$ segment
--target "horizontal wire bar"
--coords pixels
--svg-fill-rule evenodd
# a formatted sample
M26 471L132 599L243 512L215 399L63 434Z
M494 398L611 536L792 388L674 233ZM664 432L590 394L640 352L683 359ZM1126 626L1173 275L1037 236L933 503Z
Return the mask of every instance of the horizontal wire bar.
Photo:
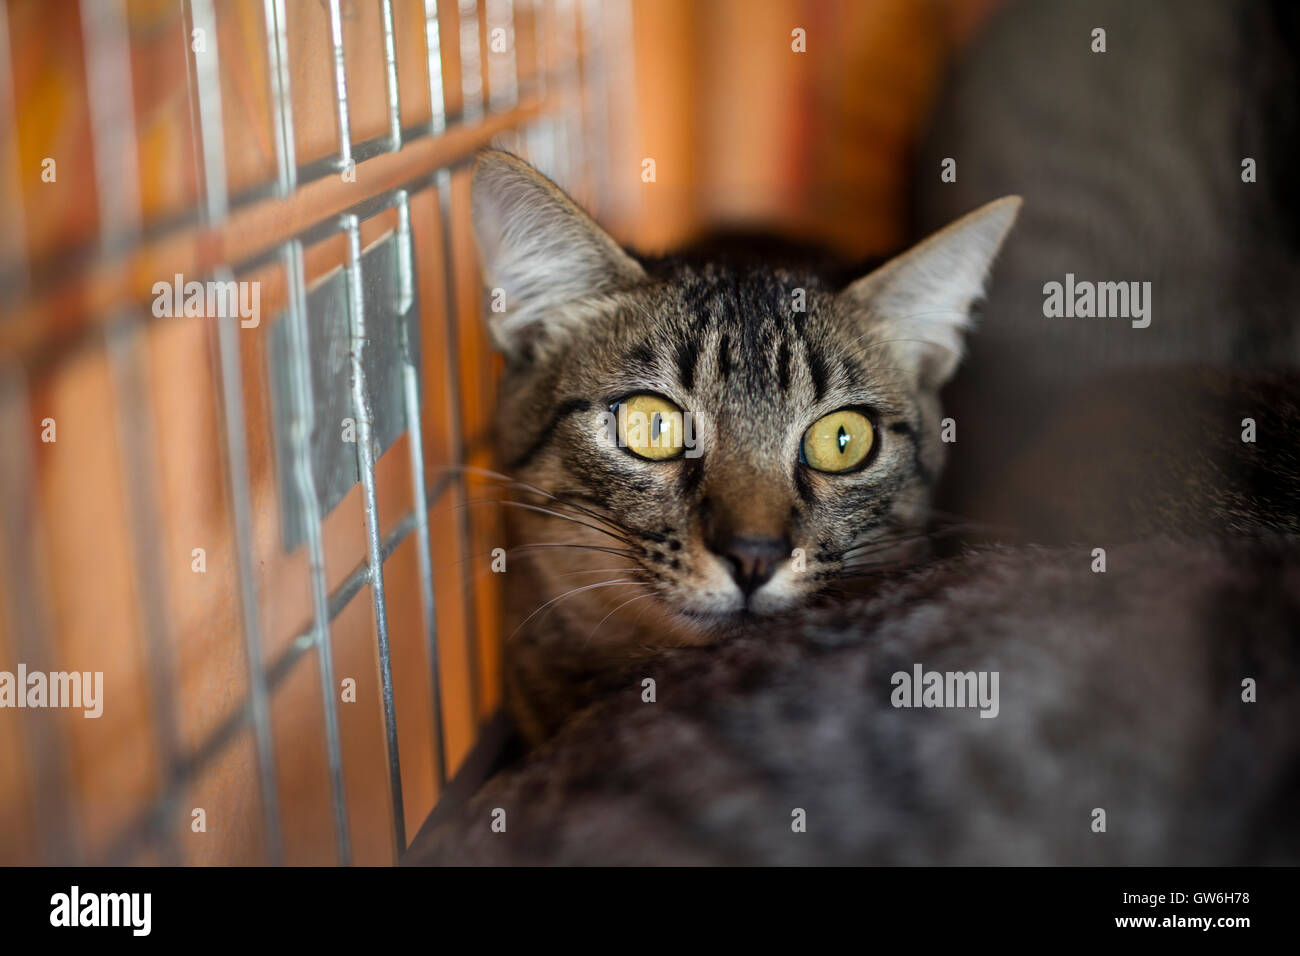
M23 299L5 303L6 311L17 302L29 301L71 282L95 266L119 262L131 251L143 245L160 242L178 233L203 223L203 210L196 206L144 224L135 235L113 235L72 245L33 263L0 263L0 287L27 294ZM423 139L449 136L482 124L482 114L467 115L462 111L448 117L444 128L434 130L433 121L402 127L403 148ZM227 200L228 213L233 214L278 196L279 178L247 187ZM299 188L342 172L338 156L326 156L297 166L295 179ZM358 164L382 155L391 155L391 134L387 133L355 144L352 149L353 161ZM520 103L538 94L538 84L531 83L519 93ZM455 163L466 162L470 157L461 157Z
M365 221L400 204L402 194L414 195L430 188L436 188L440 174L445 171L456 172L473 164L474 157L464 157L454 162L425 173L361 200L339 213L325 217L308 225L281 243L258 255L235 264L232 271L238 274L254 271L280 261L284 244L297 241L308 247L347 231L343 223L349 216Z
M126 252L143 244L161 241L176 232L203 222L202 203L193 207L141 225L133 234L104 236L59 250L43 260L30 263L0 263L0 287L29 292L28 298L36 298L43 291L65 284L93 265L120 260ZM516 103L532 98L545 98L549 92L581 84L574 62L557 68L547 62L528 82L519 86L513 101L486 112L472 99L455 113L447 113L439 95L428 121L401 127L402 146L423 138L436 138L478 125L487 115L508 110ZM228 215L277 195L282 183L279 170L273 177L224 198ZM341 171L345 166L338 155L330 155L295 166L295 185L300 187ZM391 151L392 131L352 145L352 159L356 163ZM440 42L435 0L426 0L427 42ZM442 89L440 54L430 49L431 62L437 57L438 75L430 74L430 84L440 94ZM472 28L473 44L477 50L477 22Z
M380 192L338 213L325 217L282 239L261 254L238 261L230 270L237 275L279 262L284 245L297 240L309 245L339 233L338 221L341 216L356 215L363 219L394 206L396 195L403 191L414 194L435 186L438 175L444 170L457 171L474 163L474 156L464 156L454 161L418 175ZM66 335L44 343L40 349L25 355L13 356L18 360L14 363L37 382L42 376L31 374L37 371L47 374L61 363L81 354L102 349L102 337L112 328L112 319L80 326ZM141 318L147 323L157 321L150 311Z

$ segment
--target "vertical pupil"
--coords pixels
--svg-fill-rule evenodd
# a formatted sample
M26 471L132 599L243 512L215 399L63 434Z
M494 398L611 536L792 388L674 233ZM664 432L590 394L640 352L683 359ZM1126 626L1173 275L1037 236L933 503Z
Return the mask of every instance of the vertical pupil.
M662 415L658 412L653 412L651 418L651 441L658 440L662 430Z
M842 454L850 440L850 436L846 432L845 428L841 425L838 430L837 439L840 453Z

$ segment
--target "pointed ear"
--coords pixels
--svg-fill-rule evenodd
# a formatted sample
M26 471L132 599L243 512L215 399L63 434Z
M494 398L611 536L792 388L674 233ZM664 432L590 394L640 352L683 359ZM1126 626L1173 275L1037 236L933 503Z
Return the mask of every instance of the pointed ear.
M499 347L508 354L519 354L534 339L582 322L583 310L575 308L582 300L632 286L645 278L644 270L559 188L518 157L499 151L484 151L474 167L472 186L473 223L487 287L505 311L489 311L490 326Z
M961 218L840 292L841 303L861 316L864 327L876 332L883 348L887 348L892 361L914 376L920 388L936 389L943 385L955 370L964 351L964 331L971 326L971 307L981 298L987 274L1021 206L1020 196L1000 198Z

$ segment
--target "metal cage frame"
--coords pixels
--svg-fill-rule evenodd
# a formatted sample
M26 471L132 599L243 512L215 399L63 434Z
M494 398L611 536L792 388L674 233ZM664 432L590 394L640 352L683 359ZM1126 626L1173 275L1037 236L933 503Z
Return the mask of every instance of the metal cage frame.
M429 508L453 488L464 494L466 453L457 362L449 361L453 471L430 485L425 472L419 354L407 347L401 370L413 505L384 536L379 525L371 394L363 364L368 343L361 224L395 208L400 284L409 307L413 291L411 197L435 189L442 244L443 299L423 307L445 310L445 341L430 345L458 355L451 176L472 159L471 148L451 163L428 169L398 186L367 195L351 207L273 244L251 260L216 267L212 277L224 280L266 265L282 265L288 281L287 335L292 461L285 463L298 494L311 586L311 621L265 668L254 552L243 376L235 323L214 322L220 432L248 680L247 697L198 746L186 752L178 739L167 635L166 588L156 549L160 522L154 484L153 433L142 341L148 311L124 306L53 349L0 367L0 435L13 456L0 472L3 552L10 593L31 598L12 602L10 628L19 658L41 667L55 655L50 615L37 598L40 562L33 518L33 461L22 435L30 420L26 385L34 370L39 376L76 349L103 348L109 357L136 575L140 587L148 688L161 773L160 791L112 843L107 862L128 862L143 848L156 848L165 863L181 859L168 822L188 786L244 729L252 729L267 860L276 865L284 860L270 711L272 697L300 659L314 650L320 684L337 862L347 865L352 855L330 627L333 621L368 584L377 643L395 862L408 848L384 583L384 562L412 533L416 537L422 618L435 718L433 765L440 799L447 785L437 626ZM424 0L430 121L403 127L392 0L378 0L382 25L389 130L380 137L353 143L342 18L344 0L328 0L337 153L299 165L295 155L286 0L263 0L276 178L238 196L228 190L215 0L180 0L185 34L200 28L210 37L206 53L187 52L187 73L200 200L191 220L142 227L137 181L126 0L80 0L100 220L99 260L122 255L142 241L191 225L215 230L236 210L270 197L290 198L301 186L381 155L515 109L525 96L547 104L557 92L571 98L555 116L539 107L530 130L511 138L563 184L592 173L579 148L585 140L602 141L606 103L571 99L586 73L603 62L595 22L630 30L630 8L584 0L519 0L547 10L548 33L536 39L539 63L535 85L520 89L513 37L506 57L492 57L486 68L479 55L479 0L457 0L462 110L447 115L442 53L450 32L440 19L437 0ZM304 248L338 234L346 238L353 406L357 412L357 454L366 525L366 554L332 592L326 579L322 521L309 443L317 401L308 364L309 324ZM45 720L28 720L31 781L47 858L61 862L78 862L74 808L56 734ZM14 121L8 24L0 6L0 125ZM465 604L472 712L478 718L478 650L472 600ZM484 0L485 23L514 33L516 0ZM470 515L462 507L458 538L464 586L472 585ZM5 279L22 293L39 281L21 260ZM562 66L548 77L552 46L562 53Z

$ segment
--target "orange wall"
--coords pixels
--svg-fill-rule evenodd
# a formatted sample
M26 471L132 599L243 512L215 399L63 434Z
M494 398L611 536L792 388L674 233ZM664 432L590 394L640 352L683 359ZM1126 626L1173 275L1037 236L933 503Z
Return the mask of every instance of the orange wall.
M762 225L829 243L853 259L886 252L903 243L908 157L949 59L1001 0L648 0L635 0L638 123L637 156L657 159L658 182L640 184L634 164L624 171L625 205L635 213L616 223L622 237L646 249L661 251L720 223ZM804 52L794 51L794 30L803 30Z

